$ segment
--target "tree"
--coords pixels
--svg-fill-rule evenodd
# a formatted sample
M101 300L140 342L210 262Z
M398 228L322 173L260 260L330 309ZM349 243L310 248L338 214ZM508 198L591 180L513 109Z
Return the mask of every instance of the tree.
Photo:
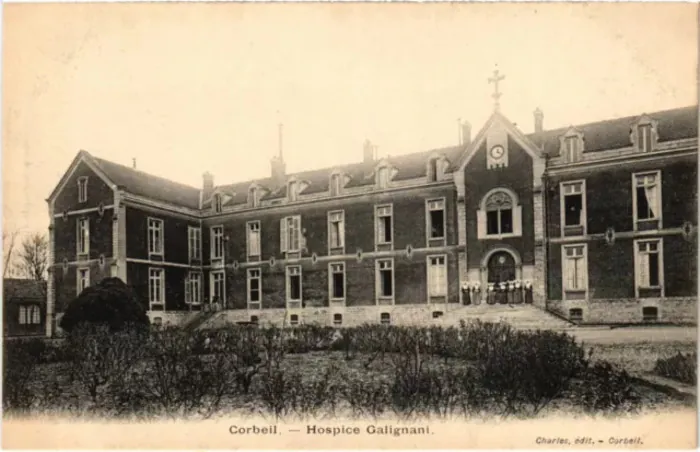
M17 260L15 264L21 276L38 281L42 281L45 279L48 261L48 244L46 235L39 233L33 233L23 240L16 256Z
M105 278L98 285L87 287L68 306L60 322L60 327L69 333L82 324L88 324L107 325L111 331L120 331L129 326L146 326L150 325L145 307L139 302L131 288L118 278Z
M13 264L13 260L17 235L17 231L9 232L4 229L2 234L3 248L3 278L7 277L9 271L9 276L12 276Z

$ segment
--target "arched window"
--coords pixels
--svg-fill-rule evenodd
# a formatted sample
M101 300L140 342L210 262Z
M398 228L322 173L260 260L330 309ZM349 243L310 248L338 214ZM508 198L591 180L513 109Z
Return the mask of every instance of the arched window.
M495 238L512 235L517 236L521 234L521 208L518 204L516 195L508 190L504 189L495 189L486 194L478 212L478 238Z

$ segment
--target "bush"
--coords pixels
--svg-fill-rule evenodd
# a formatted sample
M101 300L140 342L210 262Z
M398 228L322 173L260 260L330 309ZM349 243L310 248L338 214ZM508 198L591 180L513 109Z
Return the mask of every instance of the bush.
M69 333L83 323L108 325L111 331L118 331L130 325L150 326L150 322L146 314L146 308L140 304L131 288L117 278L106 278L96 285L88 287L81 292L79 296L69 304L60 322L60 327Z
M697 385L697 353L682 354L680 352L674 356L664 359L658 359L655 365L654 372L658 375L676 380L686 384Z
M631 377L623 370L618 369L608 362L601 361L584 370L581 375L581 379L572 391L574 402L578 405L583 407L585 411L592 413L628 412L636 410L641 400L634 390Z
M32 405L36 398L34 393L29 386L30 379L34 372L36 365L36 361L31 355L28 348L15 346L9 347L5 346L3 356L3 410L6 412L20 412L27 411Z

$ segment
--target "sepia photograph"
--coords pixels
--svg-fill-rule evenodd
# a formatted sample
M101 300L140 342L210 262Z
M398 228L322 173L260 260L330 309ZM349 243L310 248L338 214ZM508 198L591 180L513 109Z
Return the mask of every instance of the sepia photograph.
M698 187L698 5L693 3L526 3L143 2L11 3L2 4L2 177L3 311L2 444L9 449L541 449L697 448Z

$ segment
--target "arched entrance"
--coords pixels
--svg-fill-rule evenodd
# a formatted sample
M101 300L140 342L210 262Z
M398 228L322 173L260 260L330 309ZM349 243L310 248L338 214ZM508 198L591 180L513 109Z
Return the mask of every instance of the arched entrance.
M512 254L506 251L500 250L493 253L488 260L487 267L487 279L488 283L496 283L511 281L517 279L516 266L516 262Z

